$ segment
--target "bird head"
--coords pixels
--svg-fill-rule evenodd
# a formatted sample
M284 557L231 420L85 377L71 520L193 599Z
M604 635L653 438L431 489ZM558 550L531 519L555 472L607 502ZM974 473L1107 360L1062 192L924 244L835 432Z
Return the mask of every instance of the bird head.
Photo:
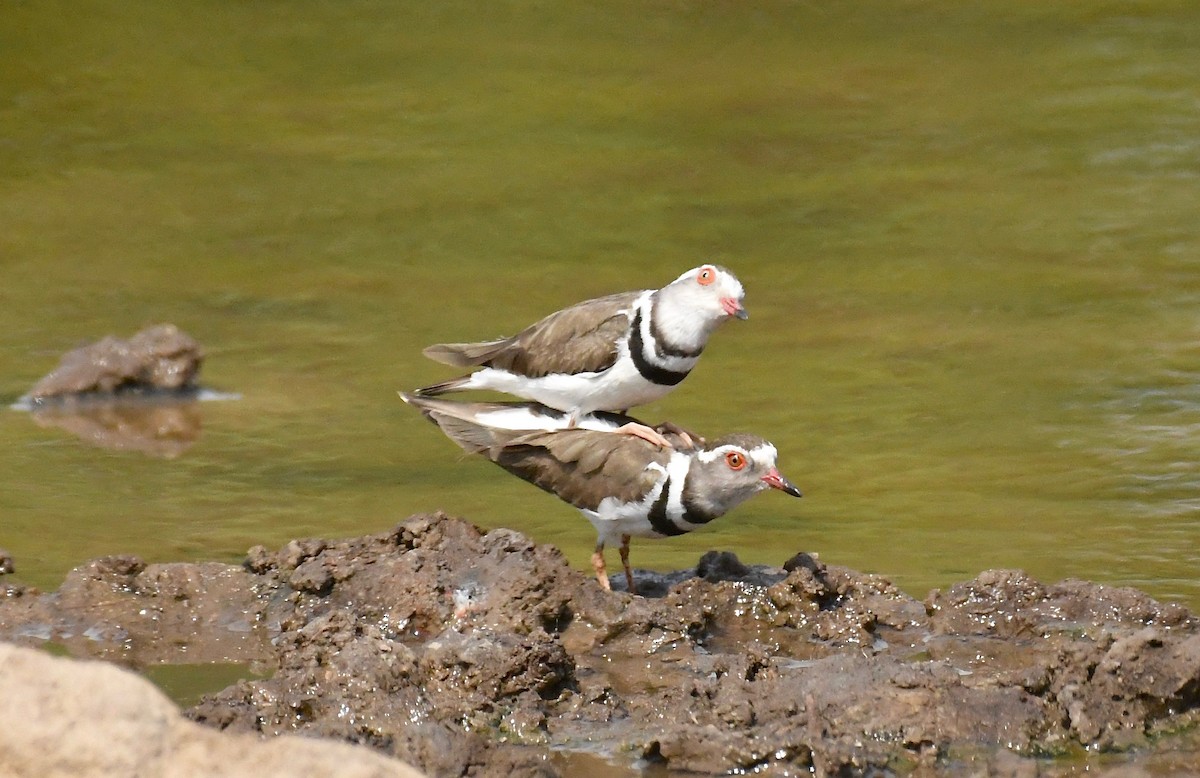
M745 292L741 283L731 271L718 265L707 264L688 270L668 286L675 300L716 321L721 321L733 317L744 320L749 317L743 303Z
M799 489L780 473L776 463L777 451L773 444L756 436L745 434L735 434L714 441L695 454L684 490L691 501L710 515L721 515L759 492L769 489L776 489L795 497L801 497Z

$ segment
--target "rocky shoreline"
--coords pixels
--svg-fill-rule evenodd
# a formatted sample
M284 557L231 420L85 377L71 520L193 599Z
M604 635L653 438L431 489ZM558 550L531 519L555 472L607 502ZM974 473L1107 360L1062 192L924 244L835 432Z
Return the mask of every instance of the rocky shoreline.
M143 668L162 663L251 662L271 677L240 682L206 697L185 713L195 721L229 733L299 734L368 746L436 776L497 775L835 775L1068 775L1081 768L1115 775L1200 773L1200 621L1180 605L1157 602L1139 591L1074 581L1045 585L1017 571L993 570L917 601L886 581L797 553L779 568L743 566L733 555L709 552L694 570L664 575L639 572L639 596L604 591L554 549L503 528L485 532L462 520L436 514L410 517L390 532L344 540L296 540L277 551L253 548L244 564L146 564L132 557L105 557L74 570L55 594L0 582L0 640Z

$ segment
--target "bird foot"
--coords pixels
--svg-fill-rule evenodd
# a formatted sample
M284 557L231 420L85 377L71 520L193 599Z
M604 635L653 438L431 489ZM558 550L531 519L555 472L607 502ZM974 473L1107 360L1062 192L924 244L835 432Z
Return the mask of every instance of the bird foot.
M661 433L654 429L643 424L633 422L629 422L616 430L617 433L631 435L642 439L660 448L672 448L671 444Z
M653 428L663 436L672 435L679 439L674 447L689 450L694 449L705 444L705 439L701 436L695 433L689 431L671 422L664 422Z

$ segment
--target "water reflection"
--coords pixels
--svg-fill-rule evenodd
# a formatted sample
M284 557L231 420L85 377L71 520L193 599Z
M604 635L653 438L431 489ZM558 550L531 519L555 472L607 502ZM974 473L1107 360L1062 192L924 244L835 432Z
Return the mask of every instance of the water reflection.
M172 459L181 455L195 443L201 432L201 415L198 402L191 401L116 401L107 403L64 405L34 409L30 415L39 427L63 429L90 445L111 450L139 452L155 458Z

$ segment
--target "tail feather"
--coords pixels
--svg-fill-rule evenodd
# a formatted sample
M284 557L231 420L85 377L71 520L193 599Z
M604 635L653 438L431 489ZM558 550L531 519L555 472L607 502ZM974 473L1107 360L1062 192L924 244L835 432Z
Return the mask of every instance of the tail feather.
M466 452L474 454L479 453L486 454L504 443L497 441L493 430L463 419L458 418L434 411L428 417L437 424L446 436Z
M442 394L461 390L465 388L470 379L468 375L435 384L415 390L413 394L419 397L433 397Z
M429 419L435 413L469 419L469 415L464 409L468 406L464 404L448 400L434 399L428 395L424 394L425 390L421 389L410 393L402 391L398 393L402 400L415 408Z
M499 449L508 444L521 435L521 431L507 430L483 425L474 420L468 406L457 402L432 399L422 396L419 391L413 394L399 393L403 400L416 408L428 419L437 425L444 434L468 453L483 453L491 458L491 452Z
M511 343L511 338L498 339L500 340L472 343L453 343L432 345L422 350L425 356L435 361L455 367L469 367L482 365L492 358L500 351Z

